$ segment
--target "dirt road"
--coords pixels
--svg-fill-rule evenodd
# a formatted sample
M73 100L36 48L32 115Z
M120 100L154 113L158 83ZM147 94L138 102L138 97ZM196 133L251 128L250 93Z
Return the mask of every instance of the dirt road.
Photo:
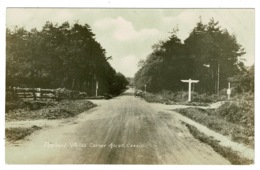
M53 126L36 132L24 141L14 144L6 143L6 162L18 164L24 163L29 164L41 163L42 164L135 164L231 164L218 154L210 147L193 138L185 126L176 118L173 115L156 111L150 104L139 98L133 96L133 90L130 89L122 95L110 100L99 101L97 107L85 112L74 118L59 121Z

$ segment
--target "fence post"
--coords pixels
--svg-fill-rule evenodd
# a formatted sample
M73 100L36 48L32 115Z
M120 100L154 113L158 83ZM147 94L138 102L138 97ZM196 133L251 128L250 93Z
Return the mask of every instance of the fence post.
M36 98L35 89L33 89L33 96L35 102L36 100Z
M26 91L24 91L24 98L26 98Z

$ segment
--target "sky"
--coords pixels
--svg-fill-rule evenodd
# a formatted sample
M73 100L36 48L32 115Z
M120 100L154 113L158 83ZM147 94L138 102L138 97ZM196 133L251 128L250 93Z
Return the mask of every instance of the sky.
M81 24L87 23L91 27L96 39L106 51L108 56L112 56L112 60L109 60L110 64L114 67L116 71L123 73L126 77L133 77L138 69L138 62L146 58L152 51L152 46L160 41L165 40L169 37L171 31L177 26L179 29L178 36L183 42L189 35L189 34L201 17L203 23L208 23L209 19L213 18L218 21L221 27L236 35L238 43L242 45L245 49L246 53L243 57L245 58L245 65L250 66L254 64L255 38L255 11L252 9L136 9L111 9L107 8L99 9L87 8L89 9L79 8L7 8L6 19L6 26L11 29L15 26L23 27L28 30L35 28L41 30L42 26L48 21L60 24L67 21L71 24L78 22Z

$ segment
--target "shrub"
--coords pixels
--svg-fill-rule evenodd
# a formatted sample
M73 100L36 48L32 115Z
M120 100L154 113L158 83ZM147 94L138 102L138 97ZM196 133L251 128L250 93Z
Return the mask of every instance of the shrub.
M25 137L30 135L36 130L42 129L43 128L34 125L34 126L27 128L9 128L5 129L6 140L7 139L9 141L14 141L24 139Z
M60 102L56 102L52 103L50 100L48 103L42 103L38 102L36 103L32 103L32 106L33 107L39 106L40 108L36 110L32 109L29 108L31 107L25 107L22 109L17 109L11 110L8 112L6 112L6 116L5 117L7 121L12 120L24 120L45 119L54 119L67 118L75 116L87 110L96 106L96 105L89 101L84 99L82 100L63 100ZM33 106L35 104L37 106Z
M164 91L154 94L150 93L146 93L144 97L143 97L146 101L151 102L155 102L167 104L182 103L187 102L188 98L188 92L186 91L182 91L174 92L166 90L162 90ZM210 103L218 99L216 95L210 95L210 96L206 94L200 94L196 92L192 92L192 102L206 103Z
M228 121L233 123L242 125L247 126L249 127L254 125L254 95L250 93L246 93L244 94L238 95L231 99L233 100L226 102L216 110L216 115L217 115Z
M182 109L176 109L177 112L199 123L204 125L213 130L224 135L228 136L233 140L239 142L241 142L249 146L253 147L254 145L254 127L252 126L243 126L238 123L240 122L234 122L234 123L227 120L222 116L216 113L216 111L212 109L191 108L184 108ZM235 114L232 116L237 117Z
M213 150L217 152L225 158L229 160L230 162L231 163L235 165L246 165L251 164L255 161L245 158L241 157L239 153L235 151L231 150L231 148L220 145L217 140L215 140L207 136L203 133L202 133L195 127L191 125L184 123L185 125L188 129L191 134L196 138L202 142L207 144L211 146L213 149Z

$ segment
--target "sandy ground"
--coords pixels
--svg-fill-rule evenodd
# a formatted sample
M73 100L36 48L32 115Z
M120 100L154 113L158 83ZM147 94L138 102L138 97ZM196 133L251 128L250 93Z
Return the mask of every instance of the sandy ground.
M44 127L42 130L37 131L24 140L13 143L6 142L6 163L13 164L109 164L229 164L231 163L217 153L209 146L194 139L185 126L181 124L180 117L176 114L157 111L160 107L150 104L139 98L133 96L133 92L131 89L122 95L110 100L92 101L98 104L97 107L83 113L74 118L60 120L56 120L51 122L44 120L35 123ZM18 122L6 123L7 127L19 126ZM19 122L24 126L29 124L34 126L33 122ZM165 110L165 108L160 109Z

